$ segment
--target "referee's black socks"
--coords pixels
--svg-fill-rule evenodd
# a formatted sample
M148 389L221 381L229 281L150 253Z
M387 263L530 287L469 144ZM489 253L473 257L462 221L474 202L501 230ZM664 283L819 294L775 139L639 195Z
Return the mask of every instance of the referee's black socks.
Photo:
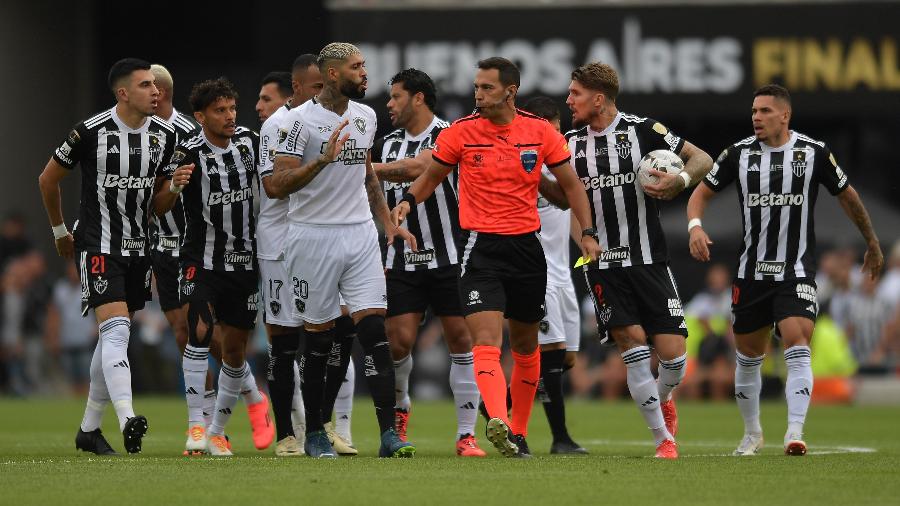
M364 359L363 370L372 396L381 433L394 427L395 381L393 363L385 331L385 317L380 315L368 315L359 322L356 328L359 340L364 352Z
M306 341L306 348L302 356L301 367L301 377L302 383L301 390L306 412L306 427L307 433L324 430L322 418L322 408L325 386L326 364L336 331L333 326L330 330L316 332L308 330L305 331Z
M267 376L268 384L274 415L277 436L276 441L294 435L291 417L292 402L295 388L293 367L300 339L300 333L296 331L272 336L271 354Z

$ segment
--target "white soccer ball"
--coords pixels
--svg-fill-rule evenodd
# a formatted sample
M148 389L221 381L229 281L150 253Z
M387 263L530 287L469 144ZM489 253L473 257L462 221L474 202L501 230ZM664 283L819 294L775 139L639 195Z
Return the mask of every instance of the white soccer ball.
M651 184L656 184L659 180L658 176L650 174L648 170L652 169L673 174L677 174L684 170L684 164L680 157L674 152L667 150L656 150L648 153L642 158L639 164L637 178L642 187Z

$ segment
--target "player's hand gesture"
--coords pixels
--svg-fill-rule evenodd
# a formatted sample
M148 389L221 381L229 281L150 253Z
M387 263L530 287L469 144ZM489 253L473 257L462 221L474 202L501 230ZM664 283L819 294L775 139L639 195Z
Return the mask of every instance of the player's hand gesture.
M590 235L586 235L581 237L580 246L582 254L582 258L588 259L586 263L592 262L598 259L601 251L601 248L596 238Z
M874 280L881 274L884 264L884 258L878 243L874 245L870 245L864 255L864 263L862 267L862 272L868 272L872 280Z
M649 174L658 178L657 183L648 184L643 186L645 193L656 199L667 200L671 200L685 189L684 180L676 174L660 171L652 168L648 170Z
M391 210L391 222L395 227L399 227L404 221L406 216L410 211L410 206L408 202L402 201Z
M340 135L343 129L349 124L349 120L344 120L331 134L322 153L319 157L319 161L324 164L328 164L334 161L342 151L343 147L350 135L350 132L342 136Z
M74 239L71 233L69 233L65 236L60 238L55 241L56 250L60 257L67 259L72 259L74 254Z
M689 247L692 257L699 261L706 262L710 260L710 254L709 245L714 244L700 225L691 228L690 232Z
M180 189L182 189L189 184L192 172L195 168L195 164L188 164L190 165L179 166L174 172L172 178L172 185Z
M385 233L387 241L387 245L389 246L393 244L395 237L399 237L406 242L410 250L414 252L418 251L416 237L406 229L395 225L386 228Z

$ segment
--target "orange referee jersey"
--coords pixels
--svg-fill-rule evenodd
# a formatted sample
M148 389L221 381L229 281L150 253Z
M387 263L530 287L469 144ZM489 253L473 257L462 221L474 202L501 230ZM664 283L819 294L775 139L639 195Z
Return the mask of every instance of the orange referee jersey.
M567 141L546 120L518 109L512 122L507 125L497 125L477 114L461 118L440 132L432 152L435 161L448 166L459 165L459 218L461 228L479 232L506 235L524 234L540 229L540 220L536 205L542 163L552 168L568 162L570 158Z

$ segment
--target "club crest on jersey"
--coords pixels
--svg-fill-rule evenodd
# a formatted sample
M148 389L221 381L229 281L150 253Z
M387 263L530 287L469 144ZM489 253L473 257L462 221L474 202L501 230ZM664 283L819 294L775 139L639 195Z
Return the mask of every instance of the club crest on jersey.
M538 158L538 154L536 150L528 149L520 152L520 160L525 171L530 174L536 166Z
M803 150L795 150L793 153L793 160L791 161L792 173L797 177L802 177L805 172L807 164L806 159L806 152Z
M105 293L108 287L108 281L101 277L97 277L93 282L93 286L94 290L97 294L101 295Z
M359 117L355 118L354 117L353 123L354 125L360 133L364 135L366 132L366 125L365 120Z
M253 156L250 147L243 143L241 143L236 145L238 151L242 162L244 166L249 168L253 166Z
M270 309L273 316L277 316L280 312L281 308L281 304L277 301L271 301L270 304Z
M616 140L615 149L620 158L625 159L629 157L631 152L632 145L625 134L615 136Z

